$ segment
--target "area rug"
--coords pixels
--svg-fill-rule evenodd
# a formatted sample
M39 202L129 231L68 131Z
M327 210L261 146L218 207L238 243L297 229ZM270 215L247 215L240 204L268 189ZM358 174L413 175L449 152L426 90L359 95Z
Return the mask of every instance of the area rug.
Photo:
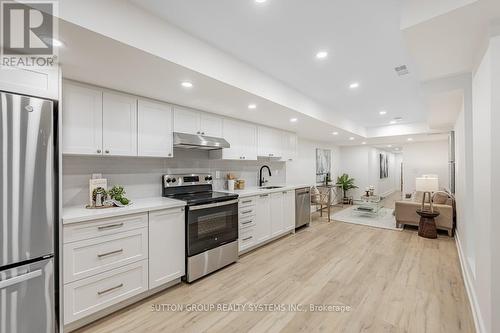
M353 206L336 213L332 215L332 220L348 223L364 225L374 227L387 229L401 231L404 229L402 227L397 229L395 217L393 215L393 209L385 208L381 208L381 209L377 217L363 215L353 212L353 210L357 206Z

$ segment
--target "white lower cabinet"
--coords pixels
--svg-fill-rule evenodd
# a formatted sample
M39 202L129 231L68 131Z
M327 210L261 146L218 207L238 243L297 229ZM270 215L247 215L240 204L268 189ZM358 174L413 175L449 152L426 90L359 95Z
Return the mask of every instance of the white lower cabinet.
M283 199L283 195L282 191L277 193L272 193L270 196L270 202L271 210L270 208L271 215L270 219L271 229L271 237L274 237L282 233L284 229L284 222Z
M175 209L149 212L149 247L150 251L149 270L149 287L152 289L181 277L185 274L185 217L184 208L179 208Z
M290 191L283 192L283 200L284 222L284 230L286 231L290 231L295 229L295 190L288 190Z
M63 226L63 244L64 324L69 324L140 294L178 279L185 274L185 216L184 207L174 208L70 224Z
M255 237L257 243L261 243L266 241L271 238L271 223L270 219L271 213L270 198L270 194L263 194L258 197L256 201L256 224Z
M148 260L143 260L138 262L128 265L94 276L71 283L64 286L64 322L67 324L82 318L132 297L148 290Z
M74 281L94 275L141 260L148 258L148 230L146 226L145 228L136 229L107 236L101 237L65 244L63 252L64 254L64 280L66 283Z
M257 196L241 198L239 206L239 251L242 252L254 248L280 236L284 235L293 231L295 227L295 190L289 190L280 192L268 193Z

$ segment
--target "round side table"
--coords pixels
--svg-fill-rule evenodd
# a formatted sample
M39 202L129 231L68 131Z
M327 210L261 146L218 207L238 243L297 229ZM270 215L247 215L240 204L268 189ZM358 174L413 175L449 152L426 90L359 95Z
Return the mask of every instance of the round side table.
M418 231L418 235L425 238L433 239L437 239L437 230L435 220L436 217L441 214L437 211L432 212L425 210L417 209L417 213L420 217L420 219Z

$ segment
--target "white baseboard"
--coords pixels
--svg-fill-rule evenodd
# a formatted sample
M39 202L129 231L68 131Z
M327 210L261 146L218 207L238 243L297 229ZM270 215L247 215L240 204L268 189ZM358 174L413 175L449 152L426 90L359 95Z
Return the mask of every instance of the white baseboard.
M456 229L455 234L454 235L459 257L462 274L470 304L476 330L477 333L486 333L485 327L482 318L480 309L475 290L473 283L473 279L469 270L467 260L461 244L459 235Z

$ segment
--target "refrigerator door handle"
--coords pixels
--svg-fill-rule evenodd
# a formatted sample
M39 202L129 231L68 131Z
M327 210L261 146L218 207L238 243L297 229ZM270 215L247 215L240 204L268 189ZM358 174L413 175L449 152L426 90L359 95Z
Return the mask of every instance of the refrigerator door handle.
M3 289L16 284L29 280L42 275L42 271L43 270L39 269L32 272L27 273L22 275L11 278L6 280L0 281L0 289Z

